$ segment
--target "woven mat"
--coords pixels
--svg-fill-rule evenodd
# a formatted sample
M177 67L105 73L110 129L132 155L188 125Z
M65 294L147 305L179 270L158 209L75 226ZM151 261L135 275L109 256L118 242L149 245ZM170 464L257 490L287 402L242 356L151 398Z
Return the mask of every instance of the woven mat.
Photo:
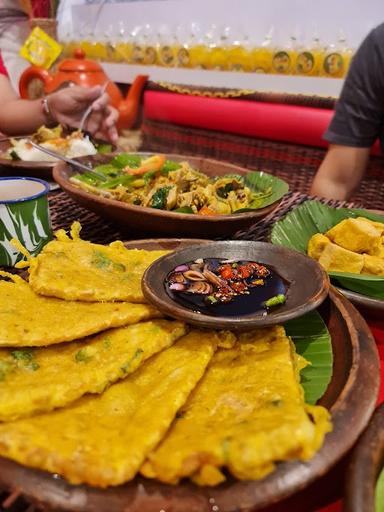
M93 242L106 244L118 239L123 240L127 240L141 238L152 238L157 236L152 233L141 233L140 236L133 236L129 229L106 220L80 206L71 199L65 192L60 191L51 193L49 198L52 226L54 230L62 228L68 231L73 221L79 221L83 227L81 234L82 238ZM232 239L245 240L265 241L268 240L270 230L274 222L280 219L295 207L301 204L308 199L317 199L301 193L298 192L294 193L288 193L283 199L278 209L271 213L270 215L259 221L246 231L239 231L233 235ZM335 207L348 207L357 206L352 203L337 201L330 201L322 200L323 203ZM203 233L200 237L204 238Z

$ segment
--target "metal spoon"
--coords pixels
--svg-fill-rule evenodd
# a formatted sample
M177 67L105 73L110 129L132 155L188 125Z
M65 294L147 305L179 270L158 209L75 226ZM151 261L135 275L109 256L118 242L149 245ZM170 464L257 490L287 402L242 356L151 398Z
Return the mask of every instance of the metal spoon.
M57 159L65 162L77 168L82 173L88 173L92 175L99 180L105 181L108 179L104 175L95 171L90 167L75 160L68 157L62 155L52 150L38 144L30 140L27 141L35 148Z
M86 121L88 117L92 111L93 103L85 110L85 111L79 125L79 128L78 128L80 132L83 132L84 126ZM104 94L109 83L109 80L107 80L103 85L100 94L99 98L100 97Z

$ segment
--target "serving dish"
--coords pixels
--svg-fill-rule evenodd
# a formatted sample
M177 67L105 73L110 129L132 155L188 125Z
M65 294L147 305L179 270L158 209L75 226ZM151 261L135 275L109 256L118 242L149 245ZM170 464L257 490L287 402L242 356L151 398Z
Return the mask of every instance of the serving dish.
M2 155L12 147L11 140L10 138L5 138L0 140L0 172L6 173L8 176L10 173L17 175L24 175L36 177L48 180L52 180L52 172L56 162L32 161L16 160L8 159ZM99 144L105 144L103 141L93 141ZM16 139L27 138L27 136L23 136L21 137L16 137ZM112 146L109 143L108 146Z
M384 405L381 405L376 411L371 420L366 430L359 441L354 451L348 470L346 479L345 512L379 512L380 508L375 508L375 497L377 481L384 467Z
M269 325L274 325L303 315L319 306L328 295L329 281L327 274L317 262L295 251L263 242L241 241L224 241L195 246L174 252L155 261L145 272L142 281L143 293L147 300L167 315L200 327L235 330L244 330ZM254 313L236 316L224 316L224 308L223 315L204 314L179 303L167 293L165 282L166 277L177 267L200 258L204 259L217 258L221 260L252 261L265 265L280 276L286 287L286 299L285 303L269 309L268 314ZM246 296L242 297L248 301L256 301L255 297ZM214 305L210 313L214 312ZM252 289L257 291L257 287Z
M189 483L183 483L177 486L169 486L140 478L127 485L102 490L84 486L71 486L58 476L27 468L5 459L0 459L0 485L8 489L19 489L28 500L44 505L46 510L69 511L159 512L160 510L176 512L235 512L255 511L274 504L304 488L327 472L351 447L367 424L374 408L379 385L378 378L379 364L375 345L367 325L350 303L339 293L331 287L329 296L319 309L321 315L332 337L334 368L331 382L319 403L330 409L334 430L327 435L323 446L313 459L306 463L296 462L280 464L276 471L263 480L256 482L236 481L232 479L216 488L198 487ZM127 248L158 249L174 249L187 246L196 241L177 240L149 240L126 243Z
M185 236L213 238L231 234L239 230L247 228L276 209L281 201L282 197L288 190L288 186L281 180L261 172L263 178L268 180L271 184L278 183L282 191L278 198L267 206L256 210L228 215L203 216L169 211L133 205L92 194L79 188L69 181L74 172L70 166L60 162L54 167L53 176L56 182L78 203L102 216L107 217L127 226L133 232L158 233L172 236L176 233L181 236ZM177 162L187 160L193 167L211 177L229 174L236 174L244 176L250 171L236 165L198 157L167 154L166 158ZM90 158L85 157L82 161L93 164L102 162L99 156Z
M9 139L2 139L0 142L0 167L6 171L8 176L11 173L16 175L25 174L29 176L38 177L44 179L52 179L52 171L54 164L51 162L34 162L18 160L13 160L5 158L1 155L11 148L12 146Z
M312 235L319 232L323 233L344 219L360 217L365 217L374 221L384 222L384 216L381 212L361 209L331 208L317 201L307 201L290 212L273 226L270 238L271 243L295 249L306 254L308 242ZM365 315L376 317L381 315L384 310L384 297L383 290L384 278L377 276L373 276L358 274L350 274L338 272L329 272L332 281L345 296Z

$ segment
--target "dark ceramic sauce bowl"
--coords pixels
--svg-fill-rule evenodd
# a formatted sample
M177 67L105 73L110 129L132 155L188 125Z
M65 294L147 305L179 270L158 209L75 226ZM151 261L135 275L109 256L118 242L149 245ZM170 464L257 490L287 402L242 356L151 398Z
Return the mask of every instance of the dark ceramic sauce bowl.
M329 280L326 273L317 262L295 251L268 243L245 241L225 241L208 243L176 251L161 258L153 263L144 274L142 281L142 287L145 298L162 312L167 315L200 327L218 329L245 330L263 326L283 323L288 320L301 316L319 306L328 295L329 287ZM216 258L226 260L238 260L259 262L274 270L286 284L286 302L269 310L265 316L259 313L235 316L218 316L208 315L184 306L172 298L166 288L166 279L168 275L176 267L199 258Z

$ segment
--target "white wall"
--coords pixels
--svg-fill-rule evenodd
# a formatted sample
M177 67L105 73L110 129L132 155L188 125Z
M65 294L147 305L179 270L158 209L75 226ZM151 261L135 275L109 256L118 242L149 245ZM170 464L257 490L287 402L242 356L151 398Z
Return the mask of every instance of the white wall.
M275 41L283 43L295 32L304 40L310 40L316 30L324 41L331 42L335 40L340 29L344 31L351 46L357 46L370 29L384 21L384 0L148 0L111 3L100 2L71 8L75 32L94 27L96 31L101 33L106 30L118 30L122 22L127 31L138 25L149 23L154 26L164 24L174 26L181 23L189 25L193 21L200 23L205 30L213 23L231 26L249 34L256 42L261 41L270 27L275 26ZM84 0L65 0L69 3L84 3Z

